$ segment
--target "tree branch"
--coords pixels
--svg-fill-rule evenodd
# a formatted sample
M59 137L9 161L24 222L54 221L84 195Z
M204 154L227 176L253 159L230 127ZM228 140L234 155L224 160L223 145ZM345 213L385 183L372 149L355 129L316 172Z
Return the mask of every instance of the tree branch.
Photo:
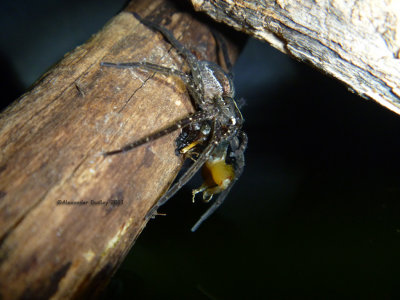
M216 46L209 28L186 12L179 12L177 7L168 0L140 1L133 2L86 43L73 51L42 77L29 92L25 94L3 112L0 117L0 242L0 299L10 299L34 296L38 298L67 298L93 296L102 289L123 259L146 224L145 215L172 182L183 162L175 154L175 140L177 132L123 154L107 157L102 156L101 152L113 150L164 127L189 114L193 109L184 85L178 78L132 69L123 70L99 66L101 61L118 62L145 61L186 69L182 59L161 36L142 25L129 11L135 11L144 17L150 16L157 22L165 25L183 44L188 45L203 59L216 60ZM235 51L231 43L230 48L233 59Z
M372 99L400 115L400 7L397 1L388 2L370 1L315 1L307 0L287 1L281 0L271 1L215 0L211 1L197 0L191 0L196 10L206 12L216 20L227 24L268 42L273 46L283 52L291 55L301 61L306 61L318 69L338 79L347 85L349 89L364 97Z

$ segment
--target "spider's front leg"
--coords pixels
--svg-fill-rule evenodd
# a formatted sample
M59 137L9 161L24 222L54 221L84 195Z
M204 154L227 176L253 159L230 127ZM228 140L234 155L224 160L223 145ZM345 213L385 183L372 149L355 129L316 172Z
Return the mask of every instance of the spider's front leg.
M157 209L164 204L173 196L193 177L209 158L210 154L215 148L215 143L209 143L203 151L189 168L179 179L158 201L149 212L145 218L151 218L157 214Z
M134 68L140 68L148 71L152 71L163 74L167 76L178 76L184 81L185 85L189 85L190 83L190 79L189 75L185 74L185 73L175 69L166 67L159 65L147 62L139 62L123 63L101 62L100 65L105 67L109 67L121 69Z
M215 194L219 194L228 188L241 174L244 167L244 152L247 146L247 136L244 132L240 132L240 139L236 136L232 137L231 142L226 141L222 142L217 146L215 148L204 165L202 171L202 175L204 179L204 182L201 187L192 191L193 197L193 202L194 202L196 194L203 193L203 199L205 202L209 202ZM228 155L228 148L229 150L229 158Z
M213 112L209 112L199 111L199 112L184 118L165 128L159 131L153 133L126 145L119 149L106 152L103 153L104 156L108 156L130 151L131 150L136 148L144 144L148 143L166 135L174 131L179 129L184 128L194 122L202 122L209 119L213 117Z
M226 197L235 183L241 175L243 171L245 163L244 156L244 152L247 146L248 141L247 136L244 132L240 132L240 142L237 136L233 137L229 144L231 148L233 157L235 159L234 168L229 167L232 165L226 163L226 161L218 160L218 153L223 156L220 158L226 158L226 154L227 149L216 149L214 153L215 157L209 156L217 163L210 166L205 165L205 168L209 169L206 174L212 177L214 183L219 180L220 185L213 190L211 190L207 193L212 193L212 192L219 193L218 197L208 210L203 214L191 229L192 232L196 231L199 226L211 215L215 212L219 206L223 203ZM203 193L206 193L206 189Z

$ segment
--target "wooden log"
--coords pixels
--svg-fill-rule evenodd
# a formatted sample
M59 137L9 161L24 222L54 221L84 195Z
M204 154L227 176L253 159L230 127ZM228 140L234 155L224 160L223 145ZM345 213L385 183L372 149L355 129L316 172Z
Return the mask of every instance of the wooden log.
M367 99L371 98L396 113L400 114L400 8L399 2L395 1L384 2L371 0L365 1L321 1L301 0L289 1L279 0L273 1L215 0L211 1L197 0L191 0L196 10L206 12L216 20L227 24L267 42L279 50L292 56L301 61L306 61L316 68L340 80L352 91Z
M124 70L100 67L101 61L118 62L146 61L185 70L182 59L160 35L144 26L129 12L134 11L166 26L184 44L195 50L196 55L203 59L217 61L216 43L207 25L193 18L192 11L168 0L134 1L86 43L68 54L36 83L33 88L4 111L0 117L0 290L0 299L31 298L78 298L98 295L121 262L146 224L145 215L173 181L183 161L175 153L176 132L124 154L104 158L101 152L115 149L164 127L194 111L184 85L178 78L132 69ZM232 43L228 43L233 59L237 53Z

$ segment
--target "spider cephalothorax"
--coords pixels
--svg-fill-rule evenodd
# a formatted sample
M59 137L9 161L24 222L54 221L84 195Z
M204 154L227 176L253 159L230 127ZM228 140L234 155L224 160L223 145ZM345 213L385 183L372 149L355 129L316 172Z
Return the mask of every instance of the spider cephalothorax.
M201 187L193 191L193 200L197 193L203 193L203 199L208 202L216 194L220 194L212 205L193 227L192 231L196 230L201 223L223 202L233 185L243 171L244 163L244 153L247 143L247 136L242 130L243 118L234 98L234 91L231 72L227 73L217 64L207 61L199 60L174 37L171 32L161 26L142 18L138 14L133 14L141 23L152 29L161 33L164 37L184 58L191 72L187 73L147 62L117 63L102 62L101 66L121 68L140 68L161 73L167 75L179 76L185 84L193 100L196 112L160 131L124 146L120 149L104 153L105 156L126 152L178 129L183 130L176 141L176 153L192 159L193 163L188 169L166 193L161 197L148 214L150 218L156 213L158 208L166 202L184 185L192 178L203 165L203 176L205 180ZM221 39L217 38L221 44L227 68L231 68L225 45Z

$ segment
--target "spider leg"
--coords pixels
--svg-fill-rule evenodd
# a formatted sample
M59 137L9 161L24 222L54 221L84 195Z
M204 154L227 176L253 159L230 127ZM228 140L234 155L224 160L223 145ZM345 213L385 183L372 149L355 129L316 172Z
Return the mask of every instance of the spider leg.
M201 224L211 215L216 211L219 206L223 203L226 197L235 183L241 175L243 171L245 163L244 158L244 151L247 146L247 140L248 142L247 136L244 132L240 132L242 140L239 145L237 138L234 138L231 142L231 147L238 148L233 152L235 152L235 156L237 160L236 162L235 179L231 183L228 188L221 192L215 201L211 206L199 219L191 229L192 232L196 231Z
M108 156L117 154L129 151L139 146L157 139L170 133L176 130L187 126L193 122L200 122L209 119L213 115L207 112L201 111L190 116L185 118L178 121L172 125L162 130L128 144L119 149L103 153L104 156Z
M194 104L197 106L201 101L198 96L196 92L196 88L193 83L191 76L185 73L175 69L166 67L151 63L147 62L143 62L121 63L101 62L100 64L101 66L119 68L119 69L134 68L139 68L163 74L167 76L172 76L170 75L178 76L184 83L187 89L194 100Z
M197 61L196 57L177 40L170 31L163 27L159 25L141 17L140 15L135 12L131 12L141 23L150 28L156 31L159 31L169 43L175 47L181 55L185 57L185 58L191 66L196 65L197 65Z
M222 204L226 197L229 193L232 187L236 181L236 177L235 179L230 185L228 188L221 192L213 204L208 209L199 219L194 225L191 229L192 232L196 231L201 224L211 215L216 211L218 207Z
M200 68L198 59L186 48L176 39L170 31L163 27L146 19L144 19L136 13L132 11L132 13L141 23L150 28L161 33L168 42L184 57L190 68L193 81L186 85L190 93L193 97L197 105L201 104L203 101L199 98L198 93L203 91L202 81L200 80L201 76Z
M243 107L247 105L246 101L243 97L241 98L240 98L237 100L236 101L237 106L239 109L239 110L243 108Z
M100 64L101 66L119 68L119 69L134 68L139 68L143 69L160 73L165 75L168 76L174 75L179 77L186 83L184 84L189 84L190 80L188 75L178 70L147 62L143 62L121 63L101 62Z
M189 168L179 179L158 201L148 213L146 216L146 220L156 214L158 208L167 202L177 192L192 178L208 159L210 154L215 148L215 143L211 140L209 143L193 164Z
M241 167L243 168L244 166L244 154L246 147L247 149L248 138L244 131L242 131L239 133L241 138L241 142L239 143L237 138L233 139L231 142L231 146L234 152L234 156L238 159L237 164ZM234 149L232 143L235 142L235 145L238 145Z
M233 66L230 60L228 50L227 45L225 41L220 34L216 31L212 29L211 31L216 41L219 48L222 52L225 64L228 71L228 75L232 80L233 76L232 70Z

